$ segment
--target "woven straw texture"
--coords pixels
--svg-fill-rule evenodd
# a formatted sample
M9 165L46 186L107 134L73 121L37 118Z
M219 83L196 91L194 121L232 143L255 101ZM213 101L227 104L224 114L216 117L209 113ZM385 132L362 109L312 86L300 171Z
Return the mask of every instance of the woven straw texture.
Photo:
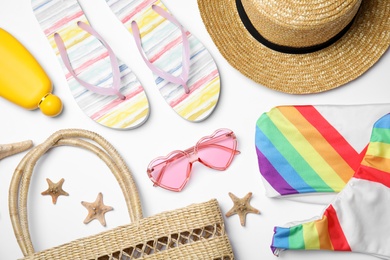
M9 199L10 216L18 243L26 259L96 259L100 260L111 259L129 260L134 259L198 259L229 260L234 258L228 237L225 232L224 223L218 203L215 199L199 204L193 204L185 208L161 213L151 217L143 218L139 195L130 171L121 157L112 145L96 133L79 129L68 129L58 131L52 135L43 143L33 148L21 161L16 169L10 186ZM34 251L29 231L27 216L27 197L31 176L35 165L41 156L54 147L64 145L81 147L94 153L105 162L116 178L124 194L132 224L118 227L102 233L84 238L62 245L39 252Z
M274 1L242 0L245 11L256 29L270 40L280 45L287 44L292 47L310 46L323 41L337 33L330 26L341 28L350 21L359 6L360 8L351 27L341 39L326 48L315 52L304 54L289 54L278 52L266 47L252 37L243 24L237 11L236 0L197 0L201 16L206 27L217 47L230 64L250 79L265 86L278 91L294 94L304 94L321 92L341 86L357 78L375 64L388 48L390 41L390 1L376 0L363 0L360 6L358 0L338 1L313 0L309 1ZM300 37L314 41L293 42L294 37L286 36L287 32L292 33L296 40ZM338 23L333 19L338 17ZM277 32L277 36L271 34Z

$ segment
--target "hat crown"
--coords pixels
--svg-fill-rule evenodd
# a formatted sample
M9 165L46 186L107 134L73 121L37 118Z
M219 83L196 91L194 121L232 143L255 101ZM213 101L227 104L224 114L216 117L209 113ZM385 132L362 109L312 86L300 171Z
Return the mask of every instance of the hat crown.
M264 38L273 43L284 46L295 47L305 47L318 45L326 42L344 29L352 20L359 9L362 0L299 0L301 1L285 0L241 0L245 11L250 21L256 29Z

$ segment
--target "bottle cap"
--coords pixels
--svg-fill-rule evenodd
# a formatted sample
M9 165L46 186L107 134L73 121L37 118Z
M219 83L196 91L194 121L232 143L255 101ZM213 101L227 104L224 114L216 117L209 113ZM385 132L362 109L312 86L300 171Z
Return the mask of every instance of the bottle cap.
M39 102L39 107L43 114L48 115L46 116L54 117L60 114L62 110L63 107L62 102L60 98L50 93L43 97L42 99L40 103Z

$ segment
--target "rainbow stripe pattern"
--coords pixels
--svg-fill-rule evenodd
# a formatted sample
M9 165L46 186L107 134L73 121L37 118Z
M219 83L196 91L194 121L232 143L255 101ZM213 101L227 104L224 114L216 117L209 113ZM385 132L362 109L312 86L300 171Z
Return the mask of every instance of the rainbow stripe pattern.
M390 114L385 116L375 124L372 133L370 143L364 158L361 163L359 170L355 173L354 178L366 180L373 182L380 183L390 188Z
M99 40L87 33L77 26L77 21L88 22L77 0L32 0L32 9L46 36L57 57L61 60L60 55L54 40L54 33L58 33L64 41L72 67L80 78L93 85L101 86L102 88L111 86L113 77L110 60L107 49L101 44ZM149 107L148 100L143 88L140 83L132 72L123 62L119 61L121 76L121 85L120 92L127 98L123 101L116 96L105 96L94 93L86 89L77 82L66 69L61 61L71 93L79 106L84 113L93 120L102 125L110 128L119 129L129 129L137 127L144 123L149 115Z
M315 220L299 224L286 225L289 227L275 227L271 248L274 254L278 255L281 251L289 249L300 250L321 250L350 251L368 254L385 259L390 259L390 228L389 224L390 214L390 143L390 114L387 114L377 121L374 125L366 154L357 170L345 187L325 210L322 217Z
M293 250L321 250L352 251L342 229L335 210L333 206L329 206L326 210L322 218L318 220L297 225L289 228L275 227L274 232L275 232L271 248L274 254L278 255L280 251L288 249Z
M261 173L264 178L276 192L267 195L271 197L275 196L317 192L337 192L341 191L357 169L365 153L365 149L359 153L347 141L321 114L314 106L282 106L274 108L260 117L256 124L256 134L255 141L259 167Z
M127 29L131 32L131 23L134 19L137 23L141 34L142 46L146 55L153 65L175 76L181 75L182 67L182 35L179 28L152 10L152 5L157 5L166 10L168 9L158 0L106 0L108 5ZM212 112L216 106L219 98L220 88L220 79L218 70L214 61L210 54L203 44L187 31L187 34L190 45L190 73L188 83L190 90L190 94L185 93L183 86L169 82L155 75L155 82L161 94L169 105L182 117L187 120L196 122L206 119Z

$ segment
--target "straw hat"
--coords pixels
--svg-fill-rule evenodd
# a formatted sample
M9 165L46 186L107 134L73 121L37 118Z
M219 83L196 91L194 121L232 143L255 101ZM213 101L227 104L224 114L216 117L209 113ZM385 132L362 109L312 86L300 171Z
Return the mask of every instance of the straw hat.
M338 87L360 76L367 70L384 54L390 43L390 0L304 0L300 1L272 0L197 0L202 18L209 33L222 54L230 64L246 76L259 83L272 89L288 93L299 94L322 92Z

